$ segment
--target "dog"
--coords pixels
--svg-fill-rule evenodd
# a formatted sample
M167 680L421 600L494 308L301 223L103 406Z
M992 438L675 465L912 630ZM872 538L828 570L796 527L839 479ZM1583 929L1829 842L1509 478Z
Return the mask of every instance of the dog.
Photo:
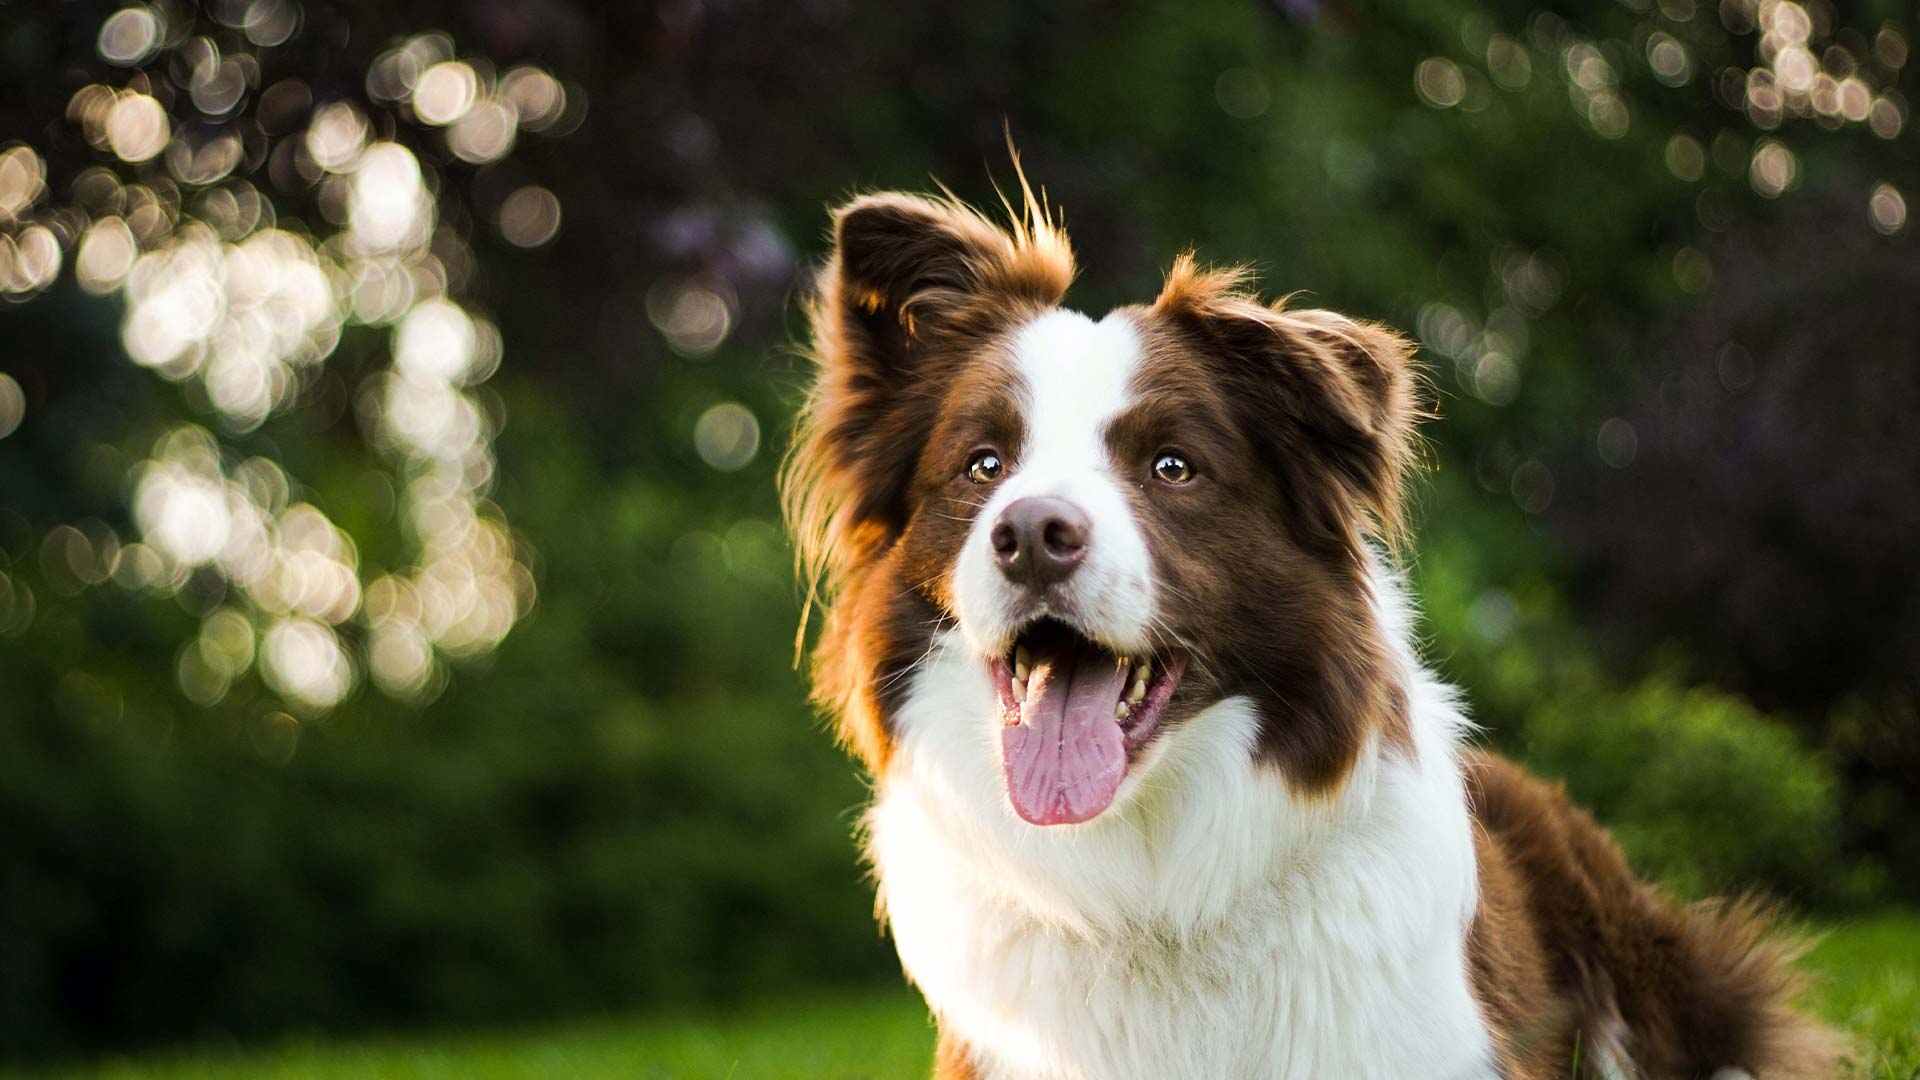
M998 223L949 195L864 194L834 211L832 247L809 304L814 372L781 480L809 605L825 612L812 663L815 697L874 781L864 843L878 881L877 909L937 1023L936 1077L1107 1080L1186 1078L1806 1078L1831 1076L1845 1048L1839 1036L1793 1010L1795 948L1763 906L1745 900L1680 907L1634 877L1609 836L1554 788L1464 741L1471 729L1455 692L1422 664L1396 560L1423 396L1408 341L1371 322L1259 301L1248 272L1174 260L1157 299L1094 319L1060 306L1077 269L1066 234L1021 176L1022 208Z

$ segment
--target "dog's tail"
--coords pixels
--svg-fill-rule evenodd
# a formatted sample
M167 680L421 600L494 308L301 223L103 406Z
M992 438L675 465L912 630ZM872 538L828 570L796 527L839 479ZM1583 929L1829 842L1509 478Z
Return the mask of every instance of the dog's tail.
M1750 897L1680 906L1633 876L1621 852L1607 834L1556 790L1491 755L1475 755L1467 761L1469 792L1485 844L1496 850L1503 877L1526 896L1522 907L1546 959L1546 974L1556 997L1573 1012L1574 1064L1563 1059L1548 1075L1635 1080L1832 1080L1849 1050L1843 1037L1792 1007L1805 982L1795 966L1809 942L1788 931L1776 910Z

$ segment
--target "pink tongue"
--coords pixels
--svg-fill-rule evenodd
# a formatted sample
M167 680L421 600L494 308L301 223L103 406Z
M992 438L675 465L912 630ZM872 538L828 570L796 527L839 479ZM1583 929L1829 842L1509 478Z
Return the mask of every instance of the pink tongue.
M1119 659L1101 649L1082 647L1034 657L1026 699L1020 704L1021 723L1002 728L1003 767L1010 799L1020 817L1036 826L1084 822L1105 810L1111 803L1127 769L1124 737L1114 712L1129 673Z

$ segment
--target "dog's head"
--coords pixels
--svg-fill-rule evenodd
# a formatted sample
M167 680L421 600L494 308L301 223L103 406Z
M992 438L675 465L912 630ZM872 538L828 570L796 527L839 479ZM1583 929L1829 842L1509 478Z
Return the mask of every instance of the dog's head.
M1075 271L1065 235L1033 207L1004 229L955 201L886 193L856 199L834 214L834 253L822 273L812 315L818 372L785 477L787 505L805 571L831 606L815 663L816 692L872 769L886 768L894 716L912 685L912 668L954 629L993 692L953 722L996 727L1009 799L1021 818L1038 825L1083 822L1103 812L1156 743L1179 739L1182 721L1228 696L1251 698L1260 721L1254 754L1307 794L1338 786L1369 739L1405 733L1402 703L1367 591L1368 539L1395 531L1417 409L1406 343L1381 328L1324 311L1287 311L1255 300L1241 271L1204 271L1181 257L1153 304L1121 308L1096 321L1058 306Z

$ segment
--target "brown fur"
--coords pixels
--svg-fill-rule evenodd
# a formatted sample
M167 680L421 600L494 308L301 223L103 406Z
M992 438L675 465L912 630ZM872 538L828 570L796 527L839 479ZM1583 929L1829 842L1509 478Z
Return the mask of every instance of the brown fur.
M1163 592L1156 629L1192 659L1164 728L1231 694L1252 698L1262 719L1256 755L1307 796L1338 790L1369 743L1412 753L1406 705L1366 594L1369 537L1400 545L1405 477L1418 452L1419 384L1407 342L1383 328L1335 314L1261 303L1243 270L1203 270L1183 255L1153 305L1126 309L1147 349L1131 408L1105 434L1116 474L1140 478L1130 497ZM860 197L835 213L835 247L811 308L817 373L783 477L784 500L810 602L826 613L814 663L815 700L839 720L842 739L876 776L886 770L892 718L934 633L953 622L950 570L985 495L964 472L975 451L990 447L1014 465L1025 437L1005 345L1008 332L1059 303L1075 272L1067 241L1023 185L1025 212L1003 229L956 201L890 194ZM1794 953L1763 908L1745 901L1678 908L1634 878L1610 838L1557 792L1494 756L1474 755L1466 763L1482 896L1467 939L1469 973L1507 1080L1563 1078L1598 1074L1595 1057L1617 1050L1648 1080L1689 1080L1735 1064L1766 1080L1831 1076L1840 1040L1792 1011ZM1149 463L1171 446L1190 460L1202 482L1155 486ZM957 1080L978 1075L966 1046L942 1036L937 1076Z
M935 1058L934 1080L981 1080L981 1075L973 1060L970 1050L964 1042L943 1031L938 1039Z
M1483 1009L1502 1039L1502 1074L1510 1080L1555 1080L1570 1076L1577 1038L1585 1077L1602 1077L1595 1060L1605 1048L1624 1053L1645 1080L1695 1080L1726 1066L1746 1068L1759 1080L1833 1077L1844 1044L1832 1032L1792 1011L1789 1003L1802 984L1791 965L1800 952L1765 907L1747 899L1678 907L1634 876L1611 838L1560 792L1499 757L1477 753L1466 762L1469 797L1478 828L1482 900L1469 939L1469 957Z
M1342 783L1371 736L1410 749L1404 699L1392 681L1367 593L1364 536L1398 530L1400 463L1415 412L1406 347L1399 339L1327 312L1290 312L1256 303L1240 273L1200 272L1185 257L1176 263L1157 304L1127 311L1141 331L1147 354L1136 388L1138 405L1116 419L1107 436L1117 463L1139 466L1170 444L1179 447L1206 482L1133 501L1167 597L1160 618L1169 633L1196 658L1182 716L1231 694L1252 697L1261 715L1260 755L1302 793L1328 793ZM1329 421L1319 413L1350 414L1350 421ZM1345 427L1338 437L1324 433L1335 423Z

